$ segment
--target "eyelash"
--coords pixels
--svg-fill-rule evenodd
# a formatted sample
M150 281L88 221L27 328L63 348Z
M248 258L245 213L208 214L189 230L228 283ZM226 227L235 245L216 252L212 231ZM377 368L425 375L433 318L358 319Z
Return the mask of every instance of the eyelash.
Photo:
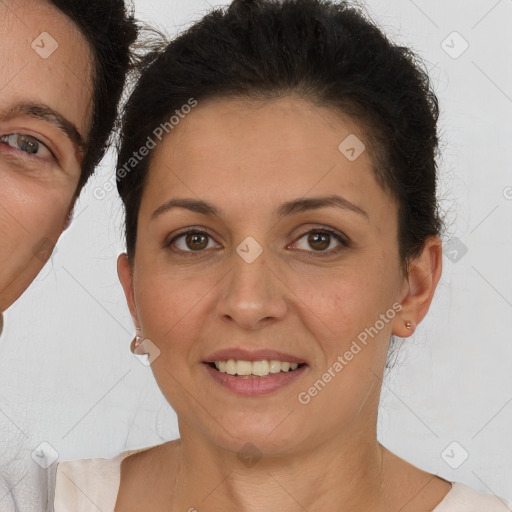
M21 153L24 158L34 158L44 162L48 158L41 157L22 150L18 148L11 145L8 140L11 137L25 137L34 141L41 147L45 149L50 154L53 159L55 159L55 156L52 150L43 142L36 137L27 134L21 133L7 133L9 134L0 135L0 144L5 145L8 149L17 153Z
M310 233L327 234L337 240L340 244L339 246L328 251L314 251L300 250L301 253L305 253L306 256L314 258L321 257L331 256L350 246L349 240L336 232L328 228L321 227L312 229L300 235L296 240L300 240ZM205 235L213 239L213 236L205 229L190 229L180 233L164 244L164 248L167 248L175 252L179 252L187 257L197 257L207 250L203 249L198 251L184 251L180 249L176 250L171 249L171 246L179 239L188 235Z

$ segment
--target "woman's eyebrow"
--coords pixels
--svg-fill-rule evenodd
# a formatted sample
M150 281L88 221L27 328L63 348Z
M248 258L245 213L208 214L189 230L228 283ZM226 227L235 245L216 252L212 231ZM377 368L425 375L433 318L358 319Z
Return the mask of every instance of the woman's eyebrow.
M369 217L366 211L342 197L338 195L327 196L304 198L283 203L278 210L278 218L301 212L328 207L335 207L351 211L363 216L369 221Z
M277 216L280 218L301 212L318 209L326 207L336 207L351 211L363 216L369 221L368 213L346 199L338 195L330 195L321 197L303 198L286 202L281 205L277 211ZM171 210L177 208L182 208L200 214L221 217L223 214L222 210L212 204L212 203L202 200L184 198L182 199L172 199L163 204L152 213L151 219Z
M26 115L35 119L44 121L55 126L68 137L72 143L83 151L86 145L84 139L75 125L59 113L47 106L41 103L19 103L10 108L0 112L0 118L7 120L18 114Z

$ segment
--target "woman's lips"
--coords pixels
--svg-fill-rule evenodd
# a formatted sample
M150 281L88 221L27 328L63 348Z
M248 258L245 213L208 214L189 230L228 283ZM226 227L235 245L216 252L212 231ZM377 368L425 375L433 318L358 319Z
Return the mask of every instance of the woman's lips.
M206 372L215 382L235 393L247 396L258 396L268 394L277 391L294 382L304 374L308 368L307 364L300 365L296 370L286 372L282 371L278 373L271 373L265 376L243 375L231 375L221 372L208 363L203 363Z

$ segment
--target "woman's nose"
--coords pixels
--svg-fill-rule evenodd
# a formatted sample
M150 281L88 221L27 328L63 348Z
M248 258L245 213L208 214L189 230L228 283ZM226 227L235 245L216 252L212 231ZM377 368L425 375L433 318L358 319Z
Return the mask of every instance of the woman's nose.
M234 322L244 329L253 330L260 328L284 317L287 310L287 289L281 277L277 274L276 269L271 268L269 260L265 251L260 251L250 243L246 245L241 244L233 255L232 267L223 281L221 294L217 304L217 312L220 317Z

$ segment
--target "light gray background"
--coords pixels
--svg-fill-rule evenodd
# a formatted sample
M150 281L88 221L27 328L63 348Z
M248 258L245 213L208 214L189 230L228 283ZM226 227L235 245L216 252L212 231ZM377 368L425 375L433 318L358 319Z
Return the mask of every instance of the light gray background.
M400 359L385 381L379 420L379 438L384 445L413 464L449 479L512 500L512 340L510 334L512 311L512 182L511 163L512 69L510 55L512 40L512 0L477 0L372 0L365 4L391 38L411 47L425 59L442 107L441 128L443 156L440 162L442 203L449 225L442 278L429 315L403 347ZM157 444L179 436L174 414L160 394L149 369L132 356L128 348L134 332L116 272L116 258L123 249L121 205L114 190L103 200L95 199L93 192L112 176L114 159L109 155L77 203L73 224L61 239L49 263L23 297L5 313L5 330L0 345L0 461L16 486L28 488L37 469L30 453L43 442L49 443L62 459L112 456L123 450ZM211 8L204 0L135 0L137 14L173 35ZM454 30L469 43L468 49L456 59L464 43ZM464 455L467 450L468 459L454 470ZM47 457L53 452L46 446Z

